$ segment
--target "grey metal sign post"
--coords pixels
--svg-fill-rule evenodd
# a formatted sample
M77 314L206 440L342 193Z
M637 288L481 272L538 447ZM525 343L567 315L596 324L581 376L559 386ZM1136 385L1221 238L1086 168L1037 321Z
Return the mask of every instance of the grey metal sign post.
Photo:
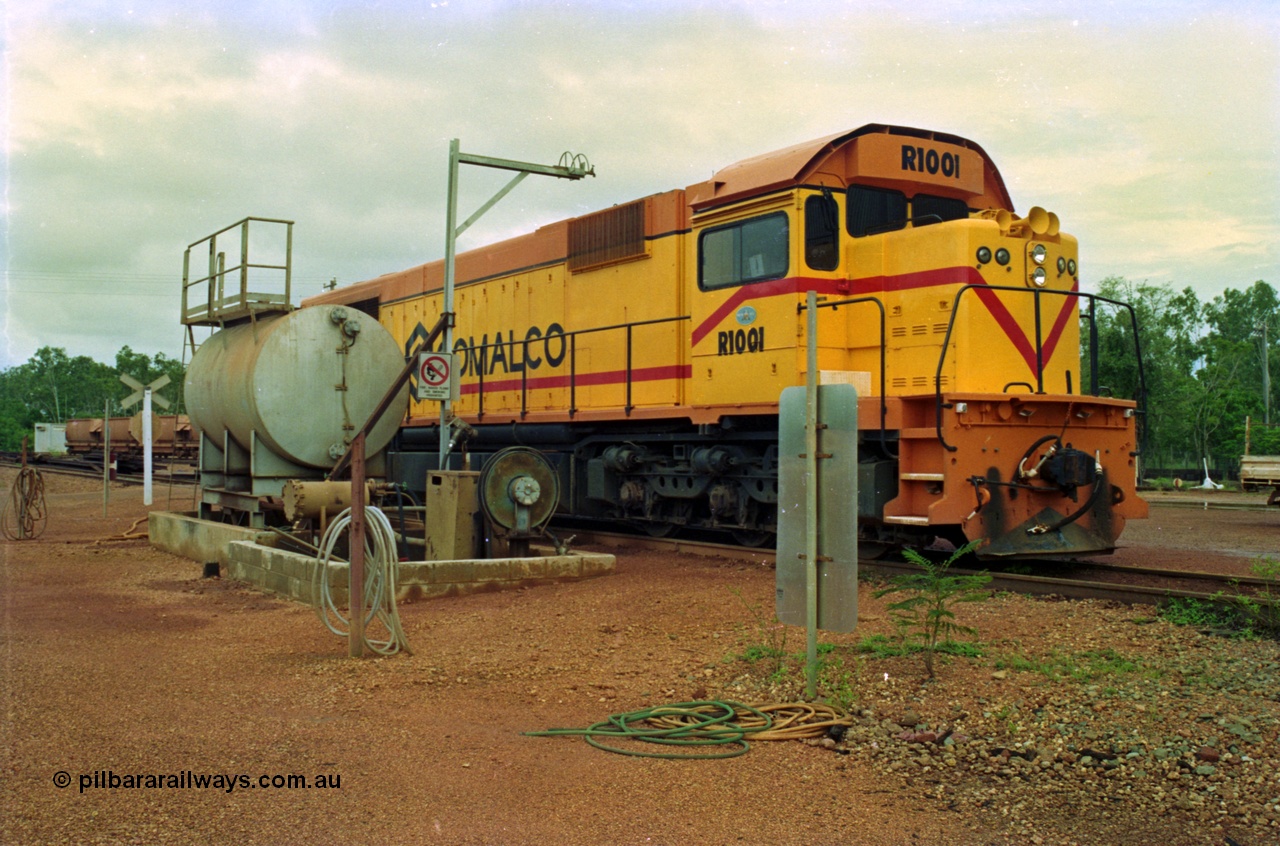
M776 615L782 623L807 627L806 695L811 701L816 695L817 655L817 630L853 631L857 618L857 547L858 453L857 392L851 384L819 385L817 362L817 313L816 292L808 292L808 370L806 386L785 388L780 398L778 534L776 576Z
M454 318L454 298L456 239L460 235L521 182L529 174L544 175L573 180L596 175L585 156L564 153L557 165L542 165L462 153L458 138L450 141L446 244L444 274L443 315L447 316L441 352L452 353ZM461 224L457 225L457 210L459 167L461 163L516 172L516 176ZM439 468L443 470L448 456L451 437L450 433L451 399L444 399L441 403L439 454Z

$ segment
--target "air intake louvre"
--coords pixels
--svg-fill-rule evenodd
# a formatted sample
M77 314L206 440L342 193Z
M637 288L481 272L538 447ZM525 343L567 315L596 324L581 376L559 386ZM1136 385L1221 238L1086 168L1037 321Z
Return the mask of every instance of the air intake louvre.
M645 256L645 203L640 200L575 219L569 222L569 270L577 271L609 263Z

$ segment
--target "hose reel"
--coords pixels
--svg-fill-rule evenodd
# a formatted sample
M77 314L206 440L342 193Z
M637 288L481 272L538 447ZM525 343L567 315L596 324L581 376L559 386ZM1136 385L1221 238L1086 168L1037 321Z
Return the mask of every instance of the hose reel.
M526 447L512 446L495 453L484 465L479 478L480 504L493 532L508 541L511 556L522 557L529 555L529 541L538 536L555 511L559 501L559 480L554 468L542 454Z

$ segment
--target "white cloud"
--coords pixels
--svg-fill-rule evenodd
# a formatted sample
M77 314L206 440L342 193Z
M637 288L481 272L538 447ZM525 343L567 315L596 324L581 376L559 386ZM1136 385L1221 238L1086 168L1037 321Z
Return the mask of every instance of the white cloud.
M297 290L312 292L333 275L348 283L440 256L443 248L443 193L448 139L458 136L468 152L550 163L565 149L587 154L600 175L579 183L529 179L466 234L464 248L540 224L699 180L735 160L871 122L901 123L965 135L980 143L998 163L1019 208L1046 205L1080 238L1084 266L1094 272L1220 289L1264 278L1280 285L1280 213L1276 204L1280 25L1265 4L1080 3L1071 16L1019 3L686 2L299 2L231 6L206 2L155 4L131 14L114 4L24 3L9 15L9 204L4 366L25 360L38 345L51 344L107 361L121 345L178 355L177 297L182 251L191 241L249 214L294 219ZM474 208L506 180L471 168L463 176L463 208Z

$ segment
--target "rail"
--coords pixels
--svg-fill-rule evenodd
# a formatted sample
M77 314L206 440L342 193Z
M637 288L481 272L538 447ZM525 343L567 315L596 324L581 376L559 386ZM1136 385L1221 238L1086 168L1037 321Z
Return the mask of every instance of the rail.
M577 363L577 339L579 335L621 330L625 330L624 414L629 417L634 409L633 396L634 371L633 364L634 330L639 327L687 321L691 318L687 315L630 322L562 333L568 346L570 403L568 413L571 418L575 416L578 410L576 402L578 382ZM472 361L482 364L477 368L479 379L477 389L478 404L477 418L483 420L485 413L485 368L483 363L488 361L488 349L510 348L511 342L498 340L493 342L467 346L465 351ZM526 365L521 371L521 420L528 416L529 369ZM529 362L529 344L534 341L546 341L544 337L534 338L525 337L522 342L522 362Z
M1074 599L1098 599L1129 604L1162 605L1173 599L1192 599L1219 607L1238 607L1242 599L1264 609L1278 608L1274 595L1275 579L1227 574L1140 567L1093 560L1025 559L1020 562L1025 567L1045 568L1043 573L1027 574L990 570L979 571L954 567L948 569L949 575L971 575L984 571L992 576L985 590ZM770 565L776 562L775 550L739 546L692 538L658 538L575 527L575 546L579 548L598 546L694 555ZM857 565L860 577L885 578L922 571L917 564L888 558L860 558ZM1048 575L1065 569L1070 573L1093 572L1109 580L1086 579L1076 576ZM1139 580L1156 584L1138 584ZM1208 589L1190 589L1193 585Z
M190 244L184 253L182 295L182 324L186 326L220 325L265 313L290 311L292 307L290 303L292 237L293 221L253 217L247 217ZM285 227L283 250L283 264L254 263L250 261L250 223L270 224ZM279 292L250 291L251 271L283 273L283 290ZM239 263L226 267L226 252L219 249L219 237L237 230L239 235ZM208 266L206 275L196 279L191 278L191 251L207 243ZM231 292L227 291L227 276L235 277ZM198 292L193 298L191 290L204 286L203 297ZM262 276L254 273L255 283Z
M1098 295L1081 292L988 285L984 283L969 283L958 290L953 301L950 318L940 351L935 377L936 428L938 440L947 451L954 452L959 448L947 443L943 431L943 411L945 407L941 387L943 372L962 297L972 289L1033 295L1034 304L1034 344L1036 360L1036 377L1035 394L1044 394L1044 362L1041 297L1047 295L1089 299L1089 312L1082 315L1089 323L1090 395L1099 396L1098 371L1097 301L1128 310L1132 330L1138 374L1137 416L1142 421L1146 412L1147 391L1136 313L1130 304ZM1006 388L1016 385L1030 383L1009 383Z

